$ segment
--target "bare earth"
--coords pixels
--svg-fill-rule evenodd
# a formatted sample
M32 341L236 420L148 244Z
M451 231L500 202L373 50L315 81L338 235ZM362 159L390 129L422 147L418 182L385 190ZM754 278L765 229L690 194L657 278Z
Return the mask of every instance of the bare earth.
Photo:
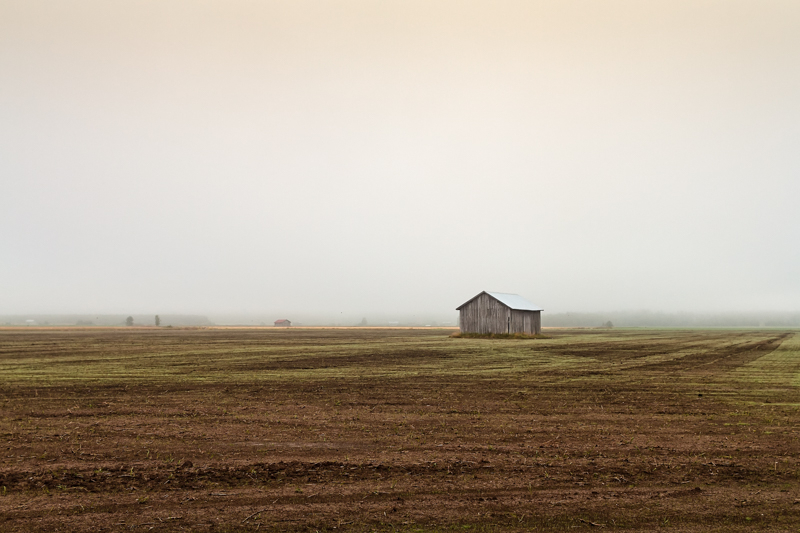
M687 330L550 330L546 340L450 339L448 329L94 329L0 329L0 531L482 531L623 529L633 531L797 531L800 527L799 475L800 337L789 331Z

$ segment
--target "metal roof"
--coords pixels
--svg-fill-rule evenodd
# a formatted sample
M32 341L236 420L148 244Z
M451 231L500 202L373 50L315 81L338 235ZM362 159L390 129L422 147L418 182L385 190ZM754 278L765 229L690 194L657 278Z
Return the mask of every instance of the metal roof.
M477 295L457 308L459 309L482 294L488 294L511 309L518 310L539 311L543 311L542 308L533 304L517 294L493 292L484 291Z

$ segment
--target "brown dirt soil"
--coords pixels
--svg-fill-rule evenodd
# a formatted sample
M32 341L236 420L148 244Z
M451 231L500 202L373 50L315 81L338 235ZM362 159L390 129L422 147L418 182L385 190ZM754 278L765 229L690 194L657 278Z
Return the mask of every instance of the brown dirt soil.
M800 404L800 339L793 332L718 330L550 330L547 339L457 339L447 330L82 329L0 331L0 531L484 531L622 529L633 531L797 531L800 526L798 411Z

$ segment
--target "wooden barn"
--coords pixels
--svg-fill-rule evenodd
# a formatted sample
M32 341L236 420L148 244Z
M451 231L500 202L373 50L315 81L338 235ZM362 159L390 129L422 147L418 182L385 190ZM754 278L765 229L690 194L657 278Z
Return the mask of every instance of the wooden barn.
M489 292L483 291L457 308L459 312L459 325L462 333L497 334L512 334L516 333L531 334L539 334L541 330L541 312L544 310L515 294Z
M291 325L291 321L287 319L279 319L274 322L274 326L277 327L290 327Z

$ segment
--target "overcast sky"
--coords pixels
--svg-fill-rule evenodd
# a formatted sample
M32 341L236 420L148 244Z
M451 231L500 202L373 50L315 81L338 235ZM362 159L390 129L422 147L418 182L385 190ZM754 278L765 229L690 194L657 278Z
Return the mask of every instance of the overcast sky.
M482 289L518 293L551 312L636 309L696 311L800 310L800 2L747 0L555 1L380 0L346 1L0 0L0 313L355 313L448 313Z

